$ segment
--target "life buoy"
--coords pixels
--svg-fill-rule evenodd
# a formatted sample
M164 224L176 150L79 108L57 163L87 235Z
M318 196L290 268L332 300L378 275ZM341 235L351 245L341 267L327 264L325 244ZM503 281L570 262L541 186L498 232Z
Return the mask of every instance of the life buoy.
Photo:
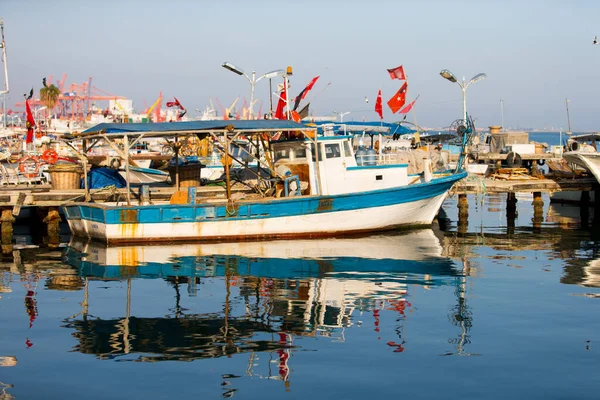
M46 149L42 155L42 159L46 162L50 164L55 164L58 160L58 154L55 150L49 149L47 151Z
M121 167L121 162L119 158L112 158L110 161L109 166L110 164L110 168L117 170Z
M38 176L39 168L39 163L37 158L33 156L23 156L18 162L19 164L18 169L25 177L29 178L33 178Z
M520 155L518 153L510 152L507 156L506 161L507 167L512 168L517 168L521 167L522 163L522 159Z

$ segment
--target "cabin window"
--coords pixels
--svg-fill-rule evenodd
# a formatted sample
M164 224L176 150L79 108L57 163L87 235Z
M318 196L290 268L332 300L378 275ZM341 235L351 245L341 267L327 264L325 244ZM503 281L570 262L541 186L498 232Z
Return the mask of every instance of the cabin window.
M325 154L327 159L334 158L340 158L341 156L339 143L333 143L329 144L324 144L325 150Z
M299 148L295 149L295 158L298 159L306 159L306 148L302 147L304 148Z
M348 140L343 142L344 152L344 156L347 157L351 157L352 155L349 144Z
M289 159L290 155L290 150L288 149L279 149L275 151L275 162L281 159Z
M315 147L313 143L311 143L310 146L311 150L312 160L314 162L316 161L315 154ZM322 161L323 157L322 159L323 148L324 147L320 146L319 153L319 161Z

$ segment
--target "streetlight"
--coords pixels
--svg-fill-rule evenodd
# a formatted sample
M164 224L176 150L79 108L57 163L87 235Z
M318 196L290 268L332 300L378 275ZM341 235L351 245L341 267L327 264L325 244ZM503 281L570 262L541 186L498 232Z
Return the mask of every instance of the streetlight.
M36 108L34 111L34 119L37 125L38 124L39 126L39 122L37 117L38 113L39 112L44 110L48 107L44 106L43 106Z
M334 110L333 113L339 115L340 119L340 123L343 123L343 119L344 115L346 115L350 113L351 112L339 112Z
M450 70L445 69L440 72L441 76L451 82L458 84L462 90L463 94L463 118L466 123L467 118L466 103L466 90L469 85L480 80L484 79L487 75L484 73L480 73L472 77L469 82L466 82L465 78L462 79L462 83L458 81L454 74Z
M264 78L268 78L270 79L276 77L276 76L285 74L285 70L276 70L268 72L256 79L255 71L252 71L252 79L241 69L233 64L226 62L222 63L222 67L231 71L239 75L244 75L251 85L250 109L249 114L249 118L253 120L253 114L254 92L255 84L259 81ZM271 110L272 108L272 100L271 102Z

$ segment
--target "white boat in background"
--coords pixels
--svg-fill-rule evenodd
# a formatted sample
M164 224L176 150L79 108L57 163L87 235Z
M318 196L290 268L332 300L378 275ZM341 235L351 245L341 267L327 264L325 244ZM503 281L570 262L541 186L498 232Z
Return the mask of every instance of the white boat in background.
M130 166L129 169L129 175L127 175L127 171L123 169L119 169L119 174L125 179L129 179L130 184L142 185L142 184L165 183L169 180L170 176L168 172L152 168L144 168L140 167Z
M232 198L230 180L226 179L226 198L198 199L194 188L179 194L167 204L153 203L146 198L138 204L132 204L128 190L127 203L74 203L64 206L65 216L74 235L96 239L110 243L125 243L155 241L177 241L239 239L280 237L333 236L351 233L385 230L401 227L430 226L453 184L468 176L462 169L435 174L427 167L422 175L408 175L408 164L392 164L358 165L351 144L352 136L318 137L315 128L289 121L273 120L238 120L234 121L198 121L145 124L101 124L78 135L76 139L123 139L125 143L137 134L147 137L158 136L196 135L200 138L211 136L220 142L220 149L228 149L231 142L242 136L255 144L275 134L282 139L271 142L270 165L265 166L273 174L268 179L256 176L255 193L244 198ZM225 173L229 177L229 166ZM225 160L230 156L225 152Z

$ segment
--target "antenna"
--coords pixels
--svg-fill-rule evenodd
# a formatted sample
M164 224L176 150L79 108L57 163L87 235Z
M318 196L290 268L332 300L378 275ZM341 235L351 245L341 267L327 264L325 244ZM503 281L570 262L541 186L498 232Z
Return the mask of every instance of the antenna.
M570 117L568 103L569 105L570 99L569 101L568 98L565 100L567 116L568 120L568 135L570 135L572 134L570 122Z
M5 90L0 92L3 98L3 127L5 130L7 126L6 109L6 94L9 93L8 71L7 66L6 48L4 36L4 22L2 18L0 18L0 32L1 40L0 45L2 49L2 60L4 64L5 86Z

